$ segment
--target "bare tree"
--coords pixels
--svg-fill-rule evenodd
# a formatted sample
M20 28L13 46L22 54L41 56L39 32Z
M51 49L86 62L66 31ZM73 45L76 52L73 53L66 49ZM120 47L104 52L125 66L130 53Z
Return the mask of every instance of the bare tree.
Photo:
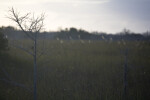
M9 9L9 15L7 17L13 21L16 22L19 27L25 34L29 39L33 41L33 51L31 51L27 49L20 46L14 45L12 46L14 46L21 49L22 50L33 56L34 60L34 84L33 86L34 100L37 100L37 39L38 35L42 29L44 25L43 22L45 17L44 14L39 15L41 16L35 17L35 15L30 13L23 14L25 15L20 15L20 13L12 7L13 8ZM18 85L17 83L14 84Z

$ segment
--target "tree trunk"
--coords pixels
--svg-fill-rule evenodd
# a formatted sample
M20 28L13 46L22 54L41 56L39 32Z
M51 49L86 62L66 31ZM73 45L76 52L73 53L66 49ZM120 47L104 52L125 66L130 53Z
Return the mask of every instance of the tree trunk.
M35 35L34 44L34 56L33 54L34 58L34 92L33 90L34 94L34 100L37 100L37 58L36 60L37 56L37 39ZM37 34L37 33L36 32L36 34Z

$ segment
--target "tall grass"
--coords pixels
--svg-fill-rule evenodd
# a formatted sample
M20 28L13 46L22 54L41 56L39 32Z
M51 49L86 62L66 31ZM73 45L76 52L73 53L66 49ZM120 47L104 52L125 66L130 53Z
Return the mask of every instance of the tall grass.
M128 100L148 100L149 95L147 94L150 92L148 88L149 84L150 74L149 75L150 69L149 67L150 63L149 59L150 57L150 45L144 42L126 41L126 44L116 42L94 41L88 41L66 40L62 42L62 40L58 41L54 40L46 40L43 46L42 39L39 42L39 53L42 49L44 47L45 54L38 57L38 82L37 86L38 90L38 100L123 100L123 78L125 49L128 49L127 61L128 65L127 81L128 81L127 88L127 96ZM7 70L15 81L25 84L28 87L33 87L33 60L31 56L18 49L11 47L9 52L10 58L9 56L9 61L5 66ZM0 82L0 96L5 100L33 100L33 93L27 91L22 88L13 86L9 84L3 83L5 82ZM18 42L24 44L24 47L32 46L30 41L23 40Z

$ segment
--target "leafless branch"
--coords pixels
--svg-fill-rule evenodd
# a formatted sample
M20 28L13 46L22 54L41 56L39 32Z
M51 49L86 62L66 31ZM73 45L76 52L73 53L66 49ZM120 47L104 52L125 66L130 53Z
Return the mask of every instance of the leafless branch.
M29 51L29 50L18 45L11 44L11 46L16 47L14 48L19 48L20 49L33 56L33 53Z
M21 17L20 13L15 10L14 9L13 7L10 9L9 10L10 15L6 17L12 20L17 23L17 24L24 33L32 40L36 39L35 38L35 33L37 34L42 29L44 25L43 23L45 16L45 14L42 14L36 18L34 17L34 13L32 17L31 18L31 13L28 13L22 16Z
M21 87L31 92L33 92L31 89L22 84L18 83L14 81L12 81L5 79L0 79L2 81L7 82L5 83L10 83L12 85Z

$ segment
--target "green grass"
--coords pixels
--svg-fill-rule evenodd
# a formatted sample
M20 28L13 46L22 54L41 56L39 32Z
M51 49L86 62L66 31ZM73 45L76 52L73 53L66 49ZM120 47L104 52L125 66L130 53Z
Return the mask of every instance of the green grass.
M149 87L150 71L149 64L150 66L150 47L148 43L144 42L126 41L125 46L123 43L119 44L118 42L94 41L88 42L90 41L77 41L73 40L71 41L67 40L62 42L54 40L46 40L43 47L43 41L40 39L38 47L39 52L44 48L45 54L38 57L38 82L37 86L38 90L38 100L123 100L123 71L125 59L124 54L126 48L128 48L128 54L127 58L128 66L127 81L128 79L127 92L128 100L148 100L150 90L147 88ZM10 74L13 80L24 84L28 87L33 87L33 58L28 54L18 49L11 47L9 52L9 63L5 63L5 67ZM5 100L33 100L33 93L29 92L21 87L16 87L5 83L0 81L0 96ZM22 40L24 41L15 42L20 45L24 44L23 46L28 48L32 47L31 42L27 40ZM0 76L4 77L3 75ZM32 49L29 50L32 51Z

